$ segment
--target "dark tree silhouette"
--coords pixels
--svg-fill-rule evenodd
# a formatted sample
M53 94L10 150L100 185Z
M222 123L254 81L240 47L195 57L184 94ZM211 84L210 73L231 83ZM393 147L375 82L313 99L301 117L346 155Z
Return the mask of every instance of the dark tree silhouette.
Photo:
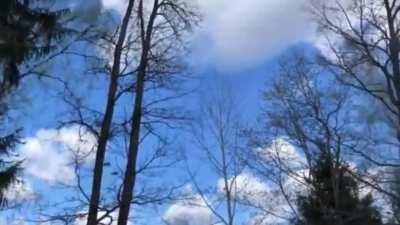
M19 82L22 77L19 71L19 66L29 61L42 58L49 54L56 46L54 42L67 35L68 30L63 27L60 22L61 18L67 14L67 10L52 11L49 9L39 7L40 1L32 1L26 0L22 1L14 0L2 0L0 3L0 125L5 123L9 106L9 97L18 86ZM12 183L17 180L17 173L20 168L20 162L16 162L11 159L8 159L14 148L19 142L19 130L7 131L6 126L2 125L0 132L0 155L5 156L0 159L0 206L4 206L7 203L5 193Z
M6 192L9 188L17 179L17 174L20 168L20 162L14 162L6 159L6 157L1 157L0 160L0 208L6 206L7 200ZM18 135L18 131L8 135L0 138L0 155L5 156L10 155L13 148L19 142ZM1 111L0 113L0 120L1 118Z
M118 85L118 78L120 75L121 58L123 53L124 43L128 34L128 28L134 6L135 0L130 0L126 9L120 30L119 31L117 44L114 51L114 55L113 64L110 75L110 81L108 91L107 102L105 112L103 118L102 118L100 134L98 138L98 143L97 147L95 165L93 173L93 177L89 211L87 225L96 225L98 222L98 215L101 193L101 185L107 144L109 140L110 132L115 108Z
M12 86L16 86L21 78L18 67L25 62L31 59L37 59L45 56L51 52L55 47L52 40L59 40L66 35L67 31L59 22L62 16L69 12L65 10L52 11L48 9L32 5L26 0L22 2L17 0L5 0L0 2L0 64L2 68L1 82L3 91Z
M373 199L371 195L367 195L364 197L360 197L360 193L357 181L349 172L349 168L345 165L333 161L333 157L327 151L319 156L310 172L311 174L310 178L306 180L310 187L309 192L305 195L300 194L298 198L298 205L301 218L297 220L296 224L301 225L324 225L328 224L343 225L354 225L358 224L369 225L378 225L382 224L381 216L377 209L373 205Z
M137 8L137 24L140 54L138 62L137 73L135 74L136 84L134 95L133 109L129 126L129 139L127 160L120 197L120 207L117 225L126 225L128 222L132 200L134 197L137 175L137 167L139 156L139 147L141 143L141 136L143 133L143 121L145 101L146 81L152 78L160 80L164 77L166 77L181 73L184 68L179 60L180 52L185 49L181 45L186 43L182 38L186 34L190 32L198 19L198 15L187 2L179 0L156 0L152 1L150 10L147 13L145 1L139 0Z

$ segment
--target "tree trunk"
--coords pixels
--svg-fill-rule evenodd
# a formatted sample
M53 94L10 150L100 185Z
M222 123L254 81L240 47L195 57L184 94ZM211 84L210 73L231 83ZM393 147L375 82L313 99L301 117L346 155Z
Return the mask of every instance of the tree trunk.
M115 102L116 93L118 88L118 78L120 71L120 64L123 46L126 38L127 29L132 12L135 0L130 0L125 14L119 35L118 42L115 49L114 54L114 58L113 65L111 73L111 78L108 93L106 109L103 119L101 129L100 135L98 139L98 144L96 154L96 158L93 177L92 188L87 224L88 225L97 225L98 210L100 201L101 188L101 184L103 173L103 167L105 156L107 144L109 138L110 130L114 112Z
M150 50L154 23L157 13L159 2L155 0L146 29L144 25L145 21L143 13L143 0L139 1L139 7L138 14L141 26L142 52L137 76L134 108L132 118L127 164L124 177L122 194L121 195L120 207L117 225L127 225L130 211L130 205L133 198L133 194L136 181L136 168L139 150L142 113L142 105L144 94L144 89L148 63L148 57Z
M135 98L135 107L133 115L132 124L129 147L128 157L126 169L124 178L123 189L121 197L120 207L118 221L118 225L126 225L129 217L130 206L133 196L133 192L136 180L136 167L138 155L139 147L140 127L141 123L142 111L142 104L144 88L144 74L138 74L136 97Z
M390 39L389 47L390 59L392 66L393 81L393 85L395 90L395 96L393 96L395 100L394 104L397 110L397 125L396 129L397 133L397 139L400 143L400 61L399 57L400 47L399 39L396 31L395 24L395 16L388 0L384 1L386 11L386 15L388 24ZM400 158L400 148L398 151L398 155Z

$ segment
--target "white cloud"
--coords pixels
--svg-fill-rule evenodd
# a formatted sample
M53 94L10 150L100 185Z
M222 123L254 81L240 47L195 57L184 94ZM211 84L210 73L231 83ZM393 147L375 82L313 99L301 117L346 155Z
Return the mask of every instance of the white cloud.
M118 211L111 212L109 215L105 216L107 212L101 211L98 213L98 218L100 218L104 217L105 218L100 221L99 220L99 224L116 225L117 225L118 213ZM86 225L87 221L87 216L83 216L75 220L73 225ZM128 221L128 225L133 225L133 223Z
M265 157L267 154L274 157L278 157L287 164L293 166L293 176L282 176L282 187L285 192L285 196L277 184L269 181L267 182L259 178L253 174L247 171L240 173L236 178L236 191L234 191L233 196L253 206L265 209L267 211L253 211L254 215L251 219L248 224L286 224L293 216L293 210L288 202L288 199L294 207L298 190L305 191L305 186L301 183L305 181L302 179L308 175L308 170L298 168L304 164L304 158L297 152L295 148L283 139L277 139L270 147L262 150ZM195 203L191 202L178 202L170 207L167 211L164 217L167 222L172 225L184 225L211 224L203 221L208 221L212 222L212 213L203 202L201 198L197 196ZM207 196L213 199L221 200L221 197L224 193L224 181L221 177L216 183L218 192L215 196ZM189 187L188 193L192 193ZM192 221L200 221L198 224ZM232 177L228 182L232 182Z
M304 5L308 0L249 0L245 1L241 0L185 0L186 2L197 4L204 17L204 22L200 31L196 33L195 40L199 40L198 46L194 51L196 55L196 61L205 60L205 63L215 63L220 69L244 68L253 66L263 61L267 58L274 56L286 48L292 45L300 42L309 40L313 35L315 30L313 25L309 20ZM123 0L102 0L103 4L106 9L114 9L120 12L124 11L127 1ZM207 48L203 48L206 43Z
M310 0L249 0L245 1L241 0L181 0L197 5L204 16L204 20L200 30L193 36L196 43L193 51L195 55L197 64L211 64L216 65L218 69L231 71L230 70L251 68L263 62L267 59L276 56L289 47L304 42L313 44L325 54L329 57L333 57L333 53L329 47L329 42L337 44L341 43L340 39L331 34L328 35L330 39L328 43L326 37L317 34L317 27L311 18L308 9ZM112 9L122 14L126 8L127 0L101 0L105 9ZM353 2L348 0L339 0L340 3L346 7ZM316 0L313 2L320 2L324 4L337 4L335 2L320 1ZM344 19L339 16L336 18L338 23Z
M232 195L240 199L246 199L253 202L255 201L259 201L261 197L270 191L270 189L267 184L263 182L252 174L248 172L243 172L235 177L228 180L229 185L230 183L235 182L234 186ZM218 190L220 194L224 194L225 190L224 179L219 179L217 184Z
M224 67L230 66L241 67L253 66L269 57L274 56L291 45L296 44L302 41L307 41L314 33L314 27L307 17L304 7L306 0L250 0L246 1L240 0L198 0L199 4L205 13L205 22L203 32L209 35L211 42L206 50L205 54L211 54L216 58L211 58Z
M8 189L5 194L7 200L13 204L17 204L22 203L29 201L36 200L37 196L32 187L30 183L26 181L17 182L11 185Z
M102 0L103 7L106 9L111 9L116 10L120 13L122 14L125 10L125 8L127 4L128 1L126 0Z
M310 178L310 170L308 169L302 169L304 170L299 170L286 177L283 186L285 190L285 191L290 198L294 197L295 198L299 193L304 194L307 192L307 186L306 178Z
M165 213L163 218L167 223L169 225L212 225L212 213L200 196L194 196L194 199L179 201L169 207Z
M294 146L284 139L282 138L278 138L272 142L270 146L264 149L259 149L258 152L267 162L271 161L274 163L278 163L285 166L285 169L289 169L292 171L303 170L306 166L306 159L301 155L299 153Z
M43 129L38 131L35 136L24 139L24 143L19 149L21 156L24 160L24 172L32 176L53 184L58 182L63 183L69 183L73 182L75 178L74 169L71 164L76 160L80 162L90 162L94 159L93 148L96 143L96 138L90 134L84 129L78 126L67 127L59 130L51 129Z
M303 193L307 190L304 184L304 178L309 176L308 168L304 156L300 154L296 148L283 138L277 138L266 148L256 149L257 156L261 158L260 163L264 164L264 168L271 168L271 173L266 178L270 182L266 183L261 181L261 185L257 184L258 178L256 181L250 182L247 186L251 189L261 190L265 189L265 191L261 191L256 195L249 193L247 199L252 204L264 209L266 211L258 211L249 223L250 224L260 224L264 225L271 224L287 224L290 219L293 218L293 207L295 208L298 192ZM274 171L278 169L278 164L283 171Z
M285 193L283 194L281 189L276 185L272 183L268 183L264 182L257 177L250 173L246 172L239 174L236 179L237 190L234 194L238 199L258 208L262 208L266 210L254 211L253 217L249 220L247 224L269 225L272 224L276 225L279 224L287 224L290 219L293 218L293 210L288 201L295 206L296 197L299 190L305 190L305 188L301 183L304 176L307 171L298 171L296 177L285 177L282 181L282 187ZM224 184L222 179L220 179L217 186L220 193L224 192Z
M294 211L296 207L296 199L298 191L305 188L297 179L287 178L289 179L284 180L282 185L282 190L278 186L271 186L269 191L264 194L253 198L252 204L263 209L265 209L256 212L254 217L250 220L248 224L269 225L288 224L294 215Z

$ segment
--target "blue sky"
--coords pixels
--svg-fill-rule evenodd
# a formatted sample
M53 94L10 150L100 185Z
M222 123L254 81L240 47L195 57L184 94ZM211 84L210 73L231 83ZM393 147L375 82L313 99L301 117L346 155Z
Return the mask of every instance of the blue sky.
M310 51L321 45L313 25L307 18L303 7L306 0L199 0L198 5L204 16L204 20L191 37L191 51L188 61L192 72L197 78L185 84L189 87L196 87L196 92L173 102L195 113L203 96L213 91L218 91L220 85L230 88L241 110L241 117L245 123L255 124L263 103L261 93L272 79L276 70L278 62L282 55L289 54L293 47L305 51ZM36 206L46 203L62 202L64 198L74 194L71 190L64 190L57 182L69 181L74 182L76 178L72 173L70 148L80 147L83 152L88 151L93 143L93 136L85 136L87 142L81 144L78 139L80 128L75 126L58 129L60 122L67 119L68 108L60 98L60 94L57 89L59 85L53 81L38 81L28 80L23 85L21 94L26 101L17 107L23 112L16 115L16 123L24 128L25 144L19 147L21 157L26 159L26 169L21 176L26 182L20 188L21 196L14 197L16 201L31 202L23 207L23 211L9 211L0 220L0 224L9 224L6 218L12 215L23 220L37 217ZM59 59L51 65L52 72L60 76L68 77L70 83L79 87L77 90L91 106L99 110L103 110L106 83L104 79L93 77L89 78L82 76L83 62L71 56L68 60ZM154 210L152 207L138 209L147 222L154 221L150 224L162 224L160 218L165 216L177 221L175 225L180 225L179 218L191 220L206 221L211 217L210 212L203 208L186 206L182 203L171 202ZM87 16L87 20L94 19L99 12L111 12L114 19L118 20L118 13L124 10L125 0L102 0L103 8L99 4L99 0L83 1L75 0L67 3L79 13ZM171 131L161 128L177 141L172 143L171 149L192 148L190 142L176 130ZM123 162L120 155L109 154L110 159L118 162L111 168L107 168L105 186L112 185L117 179L110 173ZM205 186L217 186L218 178L211 176L208 169L200 170L199 178ZM176 170L162 172L176 178L176 182L186 179L182 166L177 166ZM90 173L90 168L93 162L90 158L82 161L86 176ZM256 179L250 179L255 187L263 188L265 184ZM166 179L157 180L145 178L152 184L165 183ZM189 159L191 164L198 165L201 159L194 157ZM150 141L141 148L152 148L156 142ZM87 189L91 179L86 179L83 184ZM123 144L120 139L111 149ZM57 209L52 208L49 213L57 213ZM118 112L123 114L125 107L121 107ZM243 213L242 220L249 216ZM245 174L248 178L253 176Z

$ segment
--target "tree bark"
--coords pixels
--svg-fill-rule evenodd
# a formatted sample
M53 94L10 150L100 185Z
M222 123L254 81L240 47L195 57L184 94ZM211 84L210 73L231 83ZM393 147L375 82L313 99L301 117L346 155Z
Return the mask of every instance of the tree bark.
M158 0L154 0L153 8L147 25L145 30L145 21L143 13L143 0L141 0L139 4L139 18L141 26L142 48L142 52L137 76L136 87L136 92L131 126L129 147L128 148L128 158L124 177L122 194L121 195L120 207L117 225L127 225L130 211L130 207L136 182L136 168L139 151L141 123L142 117L142 105L144 94L145 79L148 65L148 58L150 50L152 36L154 23L157 13L159 3Z
M395 89L395 94L394 99L397 101L393 102L397 110L397 125L396 129L397 135L397 139L400 143L400 61L399 57L400 47L400 42L397 34L395 22L396 18L395 19L396 14L393 13L393 9L388 0L384 0L384 2L390 37L389 38L390 43L389 44L389 53L392 66L393 81L393 85ZM397 155L400 157L400 148Z
M124 17L119 35L118 41L116 47L114 51L114 58L113 65L111 73L111 78L108 91L107 103L106 108L101 127L100 136L99 134L94 171L92 185L92 189L88 216L87 225L97 225L98 210L100 201L101 189L101 185L103 173L103 167L105 156L107 144L109 138L112 121L114 112L115 104L116 99L115 99L118 87L118 78L120 71L120 64L123 46L126 38L127 30L129 22L132 12L135 0L130 0Z

